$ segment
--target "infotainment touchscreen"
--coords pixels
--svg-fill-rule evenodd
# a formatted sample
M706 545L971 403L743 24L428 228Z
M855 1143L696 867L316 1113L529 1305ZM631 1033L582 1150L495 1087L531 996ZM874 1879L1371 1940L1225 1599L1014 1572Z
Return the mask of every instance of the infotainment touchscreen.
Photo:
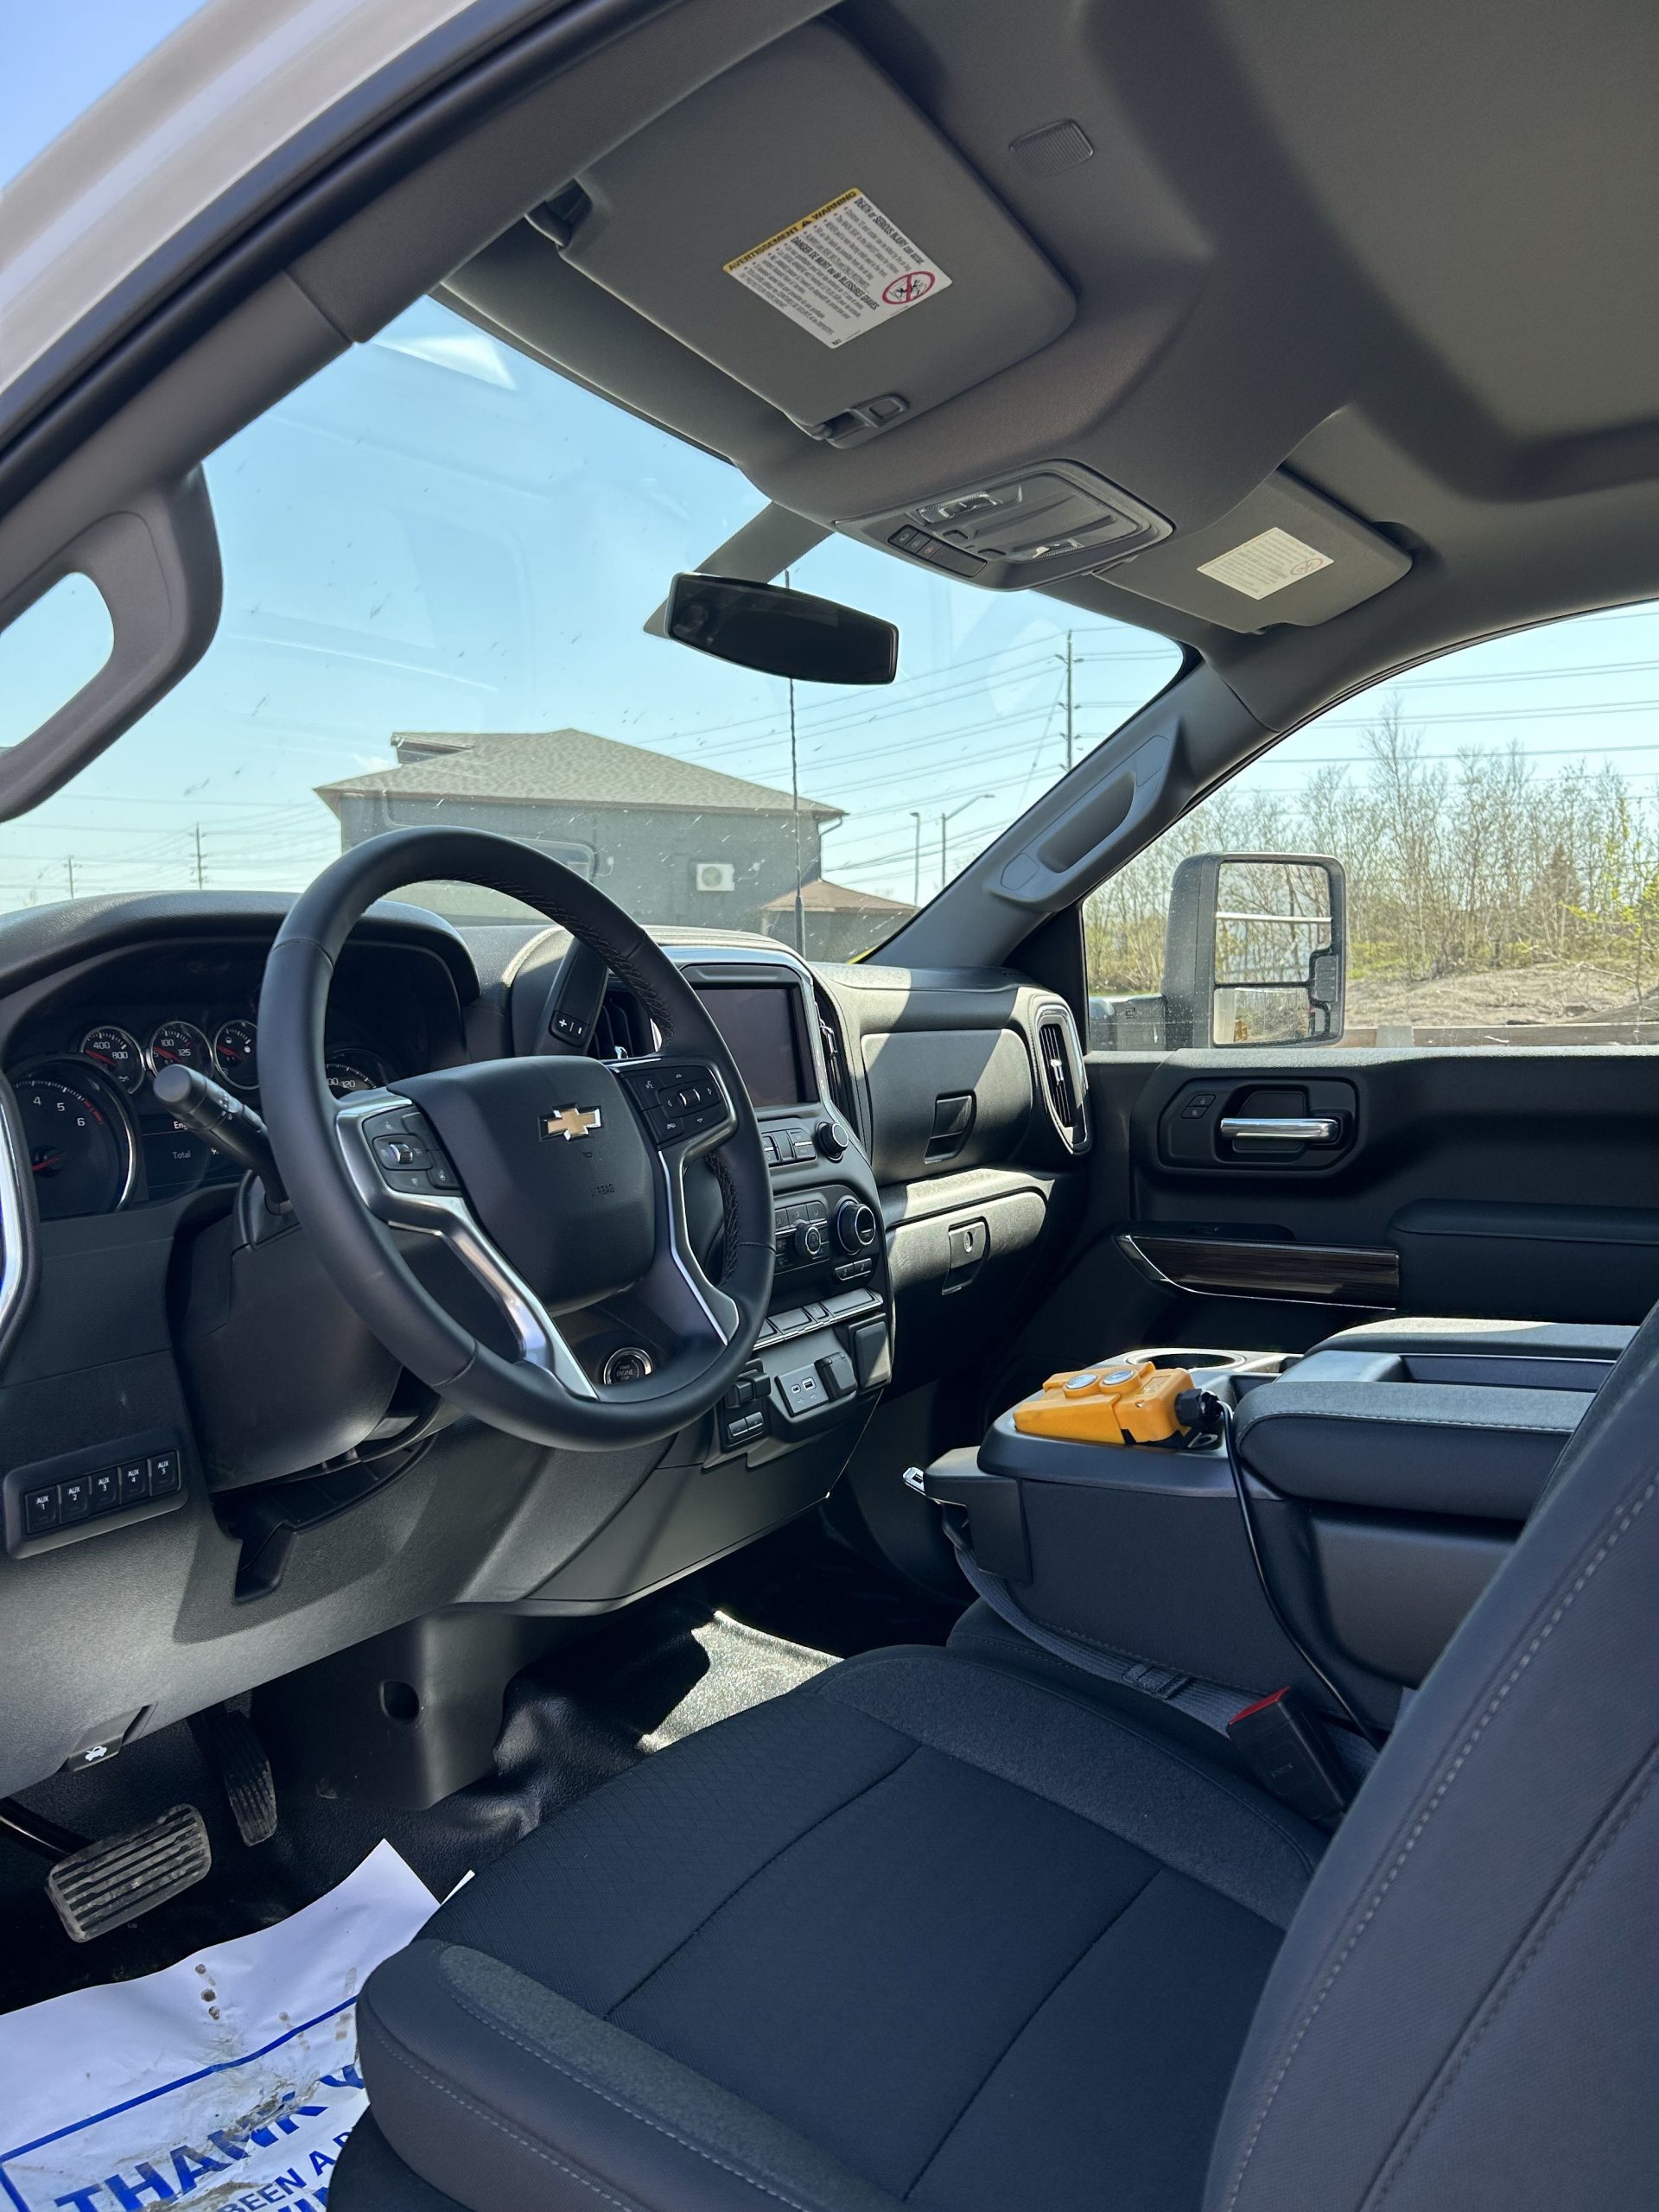
M795 1013L797 995L792 985L722 985L704 987L698 992L733 1054L755 1109L801 1104L810 1100L813 1087L804 1080Z

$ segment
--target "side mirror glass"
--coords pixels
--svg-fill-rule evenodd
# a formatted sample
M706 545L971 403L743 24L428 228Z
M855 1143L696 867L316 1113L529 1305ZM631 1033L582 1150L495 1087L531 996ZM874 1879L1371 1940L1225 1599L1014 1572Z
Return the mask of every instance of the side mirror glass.
M665 635L693 649L774 676L807 682L851 684L890 683L896 675L899 632L893 625L861 611L786 588L684 572L673 578L663 620Z
M1328 856L1248 853L1195 855L1180 863L1173 881L1166 941L1164 993L1168 1047L1333 1044L1342 1038L1347 953L1344 874L1340 862Z

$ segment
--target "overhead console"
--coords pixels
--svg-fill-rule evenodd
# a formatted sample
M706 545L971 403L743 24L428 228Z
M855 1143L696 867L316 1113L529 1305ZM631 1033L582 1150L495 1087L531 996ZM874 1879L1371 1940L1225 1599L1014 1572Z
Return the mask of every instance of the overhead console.
M592 166L533 219L555 238L568 262L772 404L812 438L849 446L925 411L1046 346L1071 321L1076 304L1065 283L974 173L878 67L836 31L809 23L714 79Z
M915 0L882 3L795 25L588 159L573 149L566 181L446 277L442 295L490 329L734 462L784 511L989 591L1072 586L1078 603L1122 611L1088 588L1093 577L1195 622L1240 633L1325 622L1389 587L1411 564L1391 538L1279 465L1331 410L1332 395L1290 397L1300 378L1274 375L1269 399L1228 336L1225 314L1199 315L1219 243L1192 223L1177 178L1135 129L1088 10L1047 0L1022 10L944 10ZM952 72L964 40L974 53L971 99ZM1215 427L1194 440L1195 404Z
M1170 536L1170 523L1113 485L1074 462L1053 461L857 524L859 534L880 540L895 551L988 588L1024 588L1085 569L1115 564Z

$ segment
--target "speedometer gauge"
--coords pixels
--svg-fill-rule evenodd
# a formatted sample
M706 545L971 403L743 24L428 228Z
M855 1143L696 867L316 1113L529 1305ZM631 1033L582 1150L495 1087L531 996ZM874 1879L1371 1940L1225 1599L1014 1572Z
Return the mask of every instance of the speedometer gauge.
M137 1039L122 1027L105 1023L90 1029L79 1044L80 1053L113 1079L129 1094L136 1093L143 1084L146 1065Z
M338 1055L330 1055L325 1063L325 1076L329 1091L338 1098L378 1088L379 1080L354 1061Z
M251 1090L257 1086L257 1026L251 1020L238 1019L225 1022L216 1032L213 1042L213 1056L219 1072L227 1083L239 1090Z
M146 1058L151 1075L158 1074L165 1067L177 1065L208 1072L213 1065L211 1049L205 1033L193 1023L183 1020L173 1020L162 1023L150 1036Z

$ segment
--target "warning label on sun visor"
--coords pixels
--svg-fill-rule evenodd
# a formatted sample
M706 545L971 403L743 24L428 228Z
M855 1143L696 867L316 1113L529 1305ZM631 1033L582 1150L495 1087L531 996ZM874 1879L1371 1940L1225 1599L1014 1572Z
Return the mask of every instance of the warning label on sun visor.
M1259 601L1333 563L1331 558L1276 525L1198 567L1197 571L1251 599Z
M905 312L950 286L950 277L859 190L855 188L725 264L726 272L827 346L836 347Z

